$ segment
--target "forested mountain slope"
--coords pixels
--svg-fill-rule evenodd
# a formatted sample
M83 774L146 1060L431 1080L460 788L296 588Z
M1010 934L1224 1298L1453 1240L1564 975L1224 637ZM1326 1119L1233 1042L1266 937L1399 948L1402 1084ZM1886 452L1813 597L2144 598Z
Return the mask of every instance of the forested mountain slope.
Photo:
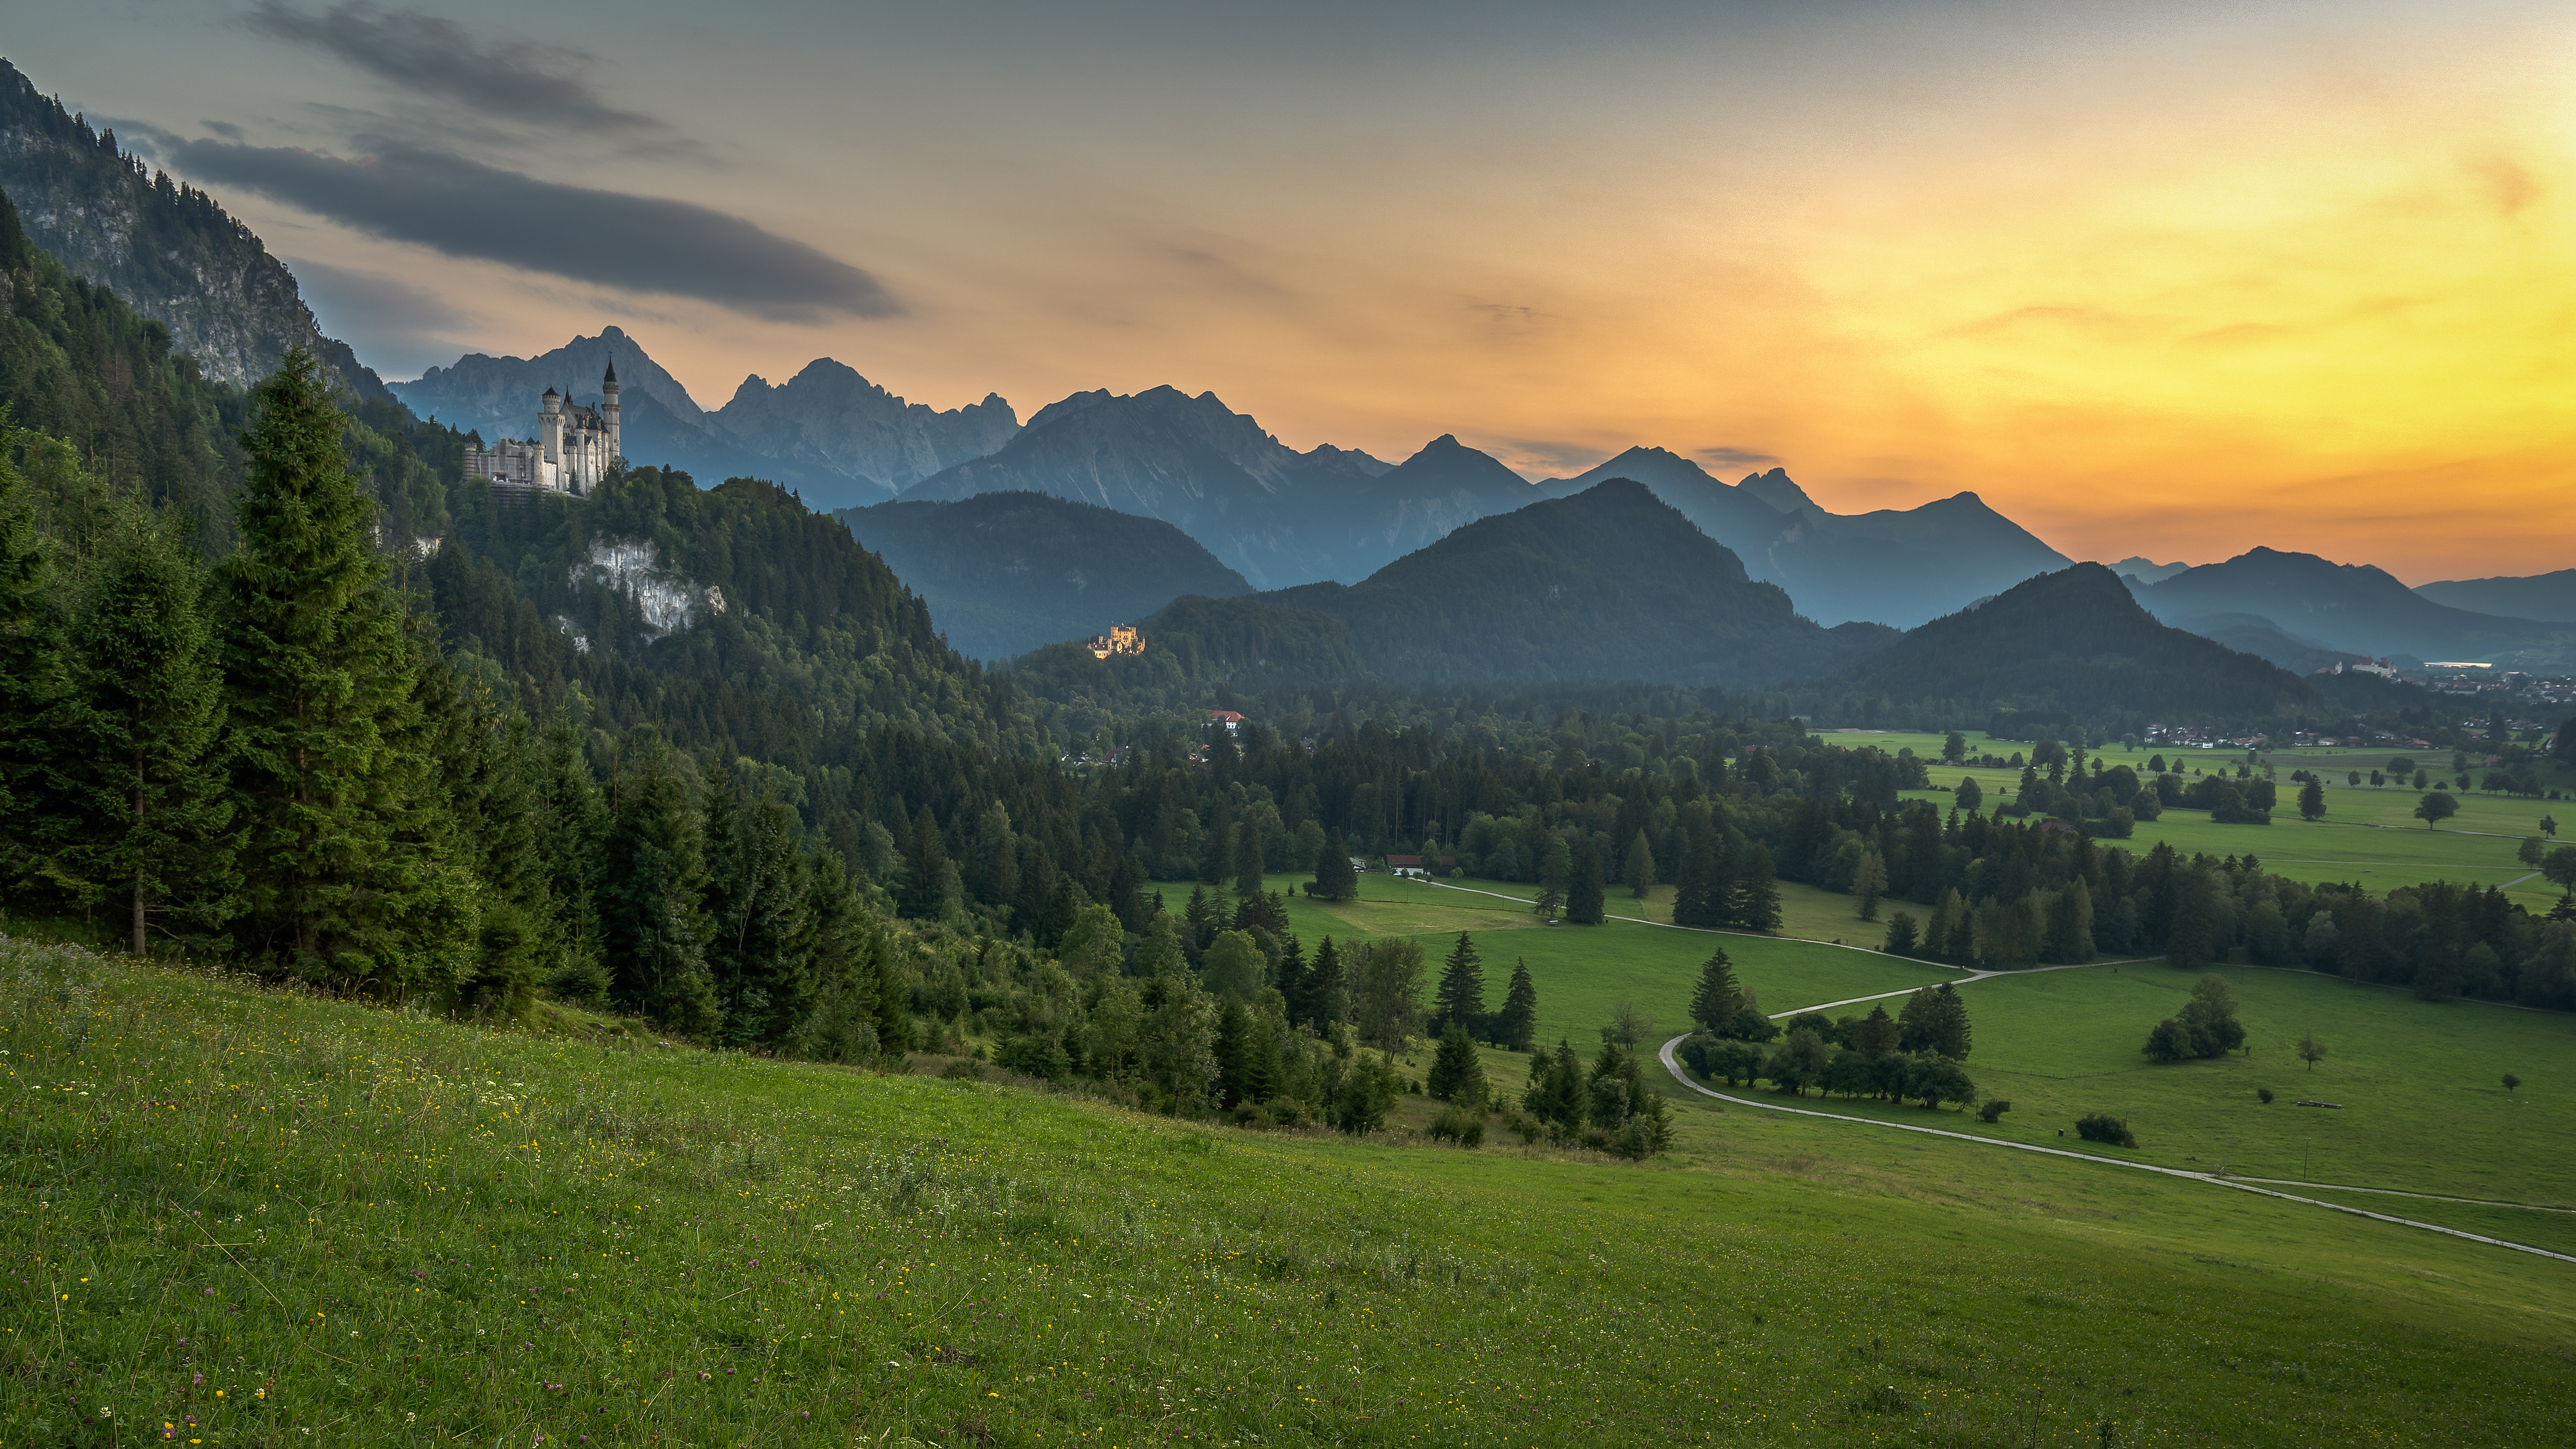
M2448 607L2499 616L2557 623L2576 623L2576 567L2527 577L2496 577L2428 583L2413 590L2421 596Z
M80 278L112 290L137 312L169 329L175 351L192 356L204 375L244 389L274 369L288 348L301 345L321 360L326 375L356 399L389 401L385 386L343 343L322 336L293 276L251 232L205 193L176 183L120 150L112 133L97 132L0 59L0 187L15 199L30 237Z
M2576 628L2475 612L2441 603L2415 591L2374 565L2338 565L2315 555L2258 547L2225 562L2192 568L2137 590L2137 597L2159 618L2176 624L2198 615L2239 614L2266 617L2284 632L2317 639L2334 648L2372 655L2409 654L2426 659L2487 659L2498 653L2564 654L2576 639Z
M2099 564L2083 563L2030 580L1981 605L1918 627L1886 650L1843 668L1824 683L1826 693L1922 701L1928 709L1947 701L1960 718L1981 717L1996 706L2067 714L2083 722L2269 719L2300 714L2321 703L2313 686L2257 657L2160 623L2137 604L2119 577Z
M992 660L1014 657L1047 644L1090 637L1115 624L1133 623L1185 594L1224 598L1252 592L1244 579L1170 524L1039 494L994 492L950 503L889 502L834 515L928 603L938 630L967 657Z
M1754 685L1824 668L1878 642L1884 631L1830 632L1799 616L1788 594L1747 578L1740 560L1635 481L1616 478L1577 495L1482 519L1378 571L1358 585L1316 584L1263 596L1266 601L1330 614L1348 623L1367 668L1384 678L1408 681L1627 679L1684 684Z

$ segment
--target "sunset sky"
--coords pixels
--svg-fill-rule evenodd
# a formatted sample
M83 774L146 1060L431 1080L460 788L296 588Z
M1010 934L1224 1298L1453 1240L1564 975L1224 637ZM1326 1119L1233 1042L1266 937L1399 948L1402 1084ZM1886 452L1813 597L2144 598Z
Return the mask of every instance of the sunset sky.
M2559 4L2046 4L982 3L191 5L105 0L14 15L0 43L38 85L225 202L295 268L324 325L391 378L475 352L530 354L618 323L714 408L752 371L777 382L826 354L911 399L949 408L998 390L1025 415L1078 388L1211 390L1300 449L1329 441L1396 459L1448 431L1536 477L1577 471L1634 442L1698 456L1724 478L1780 462L1824 505L1847 513L1972 490L2074 557L2214 561L2259 543L2385 566L2408 582L2576 567L2575 7Z

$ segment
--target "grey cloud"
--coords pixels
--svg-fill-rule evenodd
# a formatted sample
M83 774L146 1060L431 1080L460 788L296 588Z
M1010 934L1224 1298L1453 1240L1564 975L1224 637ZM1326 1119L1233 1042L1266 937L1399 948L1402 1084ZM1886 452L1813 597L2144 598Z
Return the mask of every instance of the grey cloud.
M1694 450L1698 458L1722 465L1739 465L1776 464L1782 461L1780 457L1767 452L1731 446L1713 446Z
M347 159L309 151L194 140L167 147L169 164L195 180L235 185L379 237L423 245L452 256L487 260L597 286L690 297L772 320L818 321L829 314L884 318L902 313L901 306L871 274L732 215L687 202L557 184L435 151L388 145L377 156Z
M244 136L240 127L232 123L215 120L206 120L200 123L207 131L229 140L240 140Z
M388 376L407 376L453 358L463 349L456 334L470 334L477 319L433 292L396 276L370 270L345 268L307 258L280 258L297 278L300 291L326 334L346 340Z
M365 3L344 3L310 15L271 0L261 0L240 22L255 33L324 52L412 92L465 105L479 114L504 117L533 125L603 134L660 132L668 129L654 116L609 105L583 76L594 60L587 53L549 45L520 43L482 45L456 22L414 10L388 9Z

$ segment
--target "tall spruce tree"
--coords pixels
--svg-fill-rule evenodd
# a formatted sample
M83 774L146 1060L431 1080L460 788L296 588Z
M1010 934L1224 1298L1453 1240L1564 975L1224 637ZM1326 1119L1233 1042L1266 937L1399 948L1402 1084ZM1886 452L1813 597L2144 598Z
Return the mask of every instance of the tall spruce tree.
M77 821L57 859L63 880L78 883L79 898L121 905L130 950L143 955L153 920L177 906L190 926L218 926L234 873L228 828L233 812L217 747L224 722L219 675L204 607L205 575L187 542L136 504L108 531L71 632L71 692L61 708L61 765Z
M1722 1036L1727 1034L1744 1006L1744 994L1732 969L1729 955L1721 947L1704 963L1689 1006L1690 1018L1705 1031Z
M1780 929L1782 908L1772 857L1767 846L1756 844L1747 854L1733 884L1733 923L1743 930L1766 934Z
M1656 863L1653 856L1651 843L1644 828L1640 827L1629 844L1623 864L1623 879L1629 885L1633 898L1646 899L1656 881Z
M706 956L712 988L723 1014L722 1037L731 1044L747 1047L782 1041L807 1013L817 989L813 957L813 922L795 812L766 785L751 789L720 766L705 774L705 841L708 876L705 903L711 930Z
M1602 855L1588 833L1575 852L1573 867L1566 888L1566 918L1571 924L1600 925L1606 920L1606 895Z
M702 906L706 875L701 819L690 797L690 779L680 759L648 727L632 732L621 750L597 887L604 954L613 967L612 1000L676 1031L704 1034L719 1025L720 1008L706 954L715 927Z
M1260 829L1254 821L1247 819L1237 826L1238 838L1234 853L1235 889L1239 902L1257 902L1263 897L1265 864Z
M1717 852L1712 825L1704 818L1696 818L1691 822L1688 844L1676 880L1673 914L1674 925L1711 930L1726 925L1725 880Z
M1326 1033L1349 1017L1349 985L1342 959L1331 937L1326 936L1320 944L1310 977L1307 1021L1320 1033Z
M64 625L47 552L37 530L35 489L9 461L16 434L0 429L0 885L13 902L52 892L50 847L66 822L64 782L58 777L54 711L65 697ZM14 213L0 217L14 228Z
M1350 862L1343 833L1336 827L1328 832L1324 846L1316 859L1314 884L1311 894L1327 900L1351 900L1357 896L1357 873Z
M1538 1000L1534 984L1524 960L1517 957L1503 1006L1491 1023L1490 1038L1508 1049L1519 1052L1530 1051L1534 1043Z
M1467 1030L1454 1022L1442 1034L1436 1057L1426 1076L1425 1093L1435 1098L1471 1108L1482 1108L1488 1094L1488 1086L1478 1054Z
M1446 960L1441 978L1435 990L1433 1018L1429 1030L1440 1034L1453 1024L1472 1034L1481 1029L1485 1014L1484 980L1480 960L1468 933L1462 931Z
M218 569L218 634L230 719L225 746L242 837L231 931L241 952L263 968L397 996L458 988L470 974L476 921L471 877L449 856L450 830L425 727L419 684L426 641L410 629L374 542L374 509L342 453L345 424L312 358L299 348L258 389L256 414L244 437L246 472L235 506L240 546Z
M944 914L949 860L941 830L927 804L918 808L912 823L910 849L907 854L902 909L906 916L935 919Z

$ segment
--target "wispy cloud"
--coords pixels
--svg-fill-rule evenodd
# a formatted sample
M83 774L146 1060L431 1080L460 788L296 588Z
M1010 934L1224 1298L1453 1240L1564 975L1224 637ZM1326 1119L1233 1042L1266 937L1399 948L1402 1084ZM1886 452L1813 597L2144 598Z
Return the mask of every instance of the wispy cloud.
M1702 460L1724 466L1777 464L1783 461L1777 454L1735 446L1721 445L1695 449L1693 455Z
M374 157L342 158L306 150L193 139L166 146L169 163L196 180L237 185L368 234L599 286L695 298L765 319L810 322L832 316L885 317L901 314L901 304L869 273L741 218L688 202L558 184L436 151L386 145Z
M550 45L520 42L483 43L455 21L413 10L391 9L367 3L344 3L319 13L307 13L270 0L262 0L240 18L252 32L328 54L413 94L460 105L481 116L502 118L559 131L568 129L596 136L638 136L667 133L668 127L654 115L610 105L586 78L596 59L586 52Z

